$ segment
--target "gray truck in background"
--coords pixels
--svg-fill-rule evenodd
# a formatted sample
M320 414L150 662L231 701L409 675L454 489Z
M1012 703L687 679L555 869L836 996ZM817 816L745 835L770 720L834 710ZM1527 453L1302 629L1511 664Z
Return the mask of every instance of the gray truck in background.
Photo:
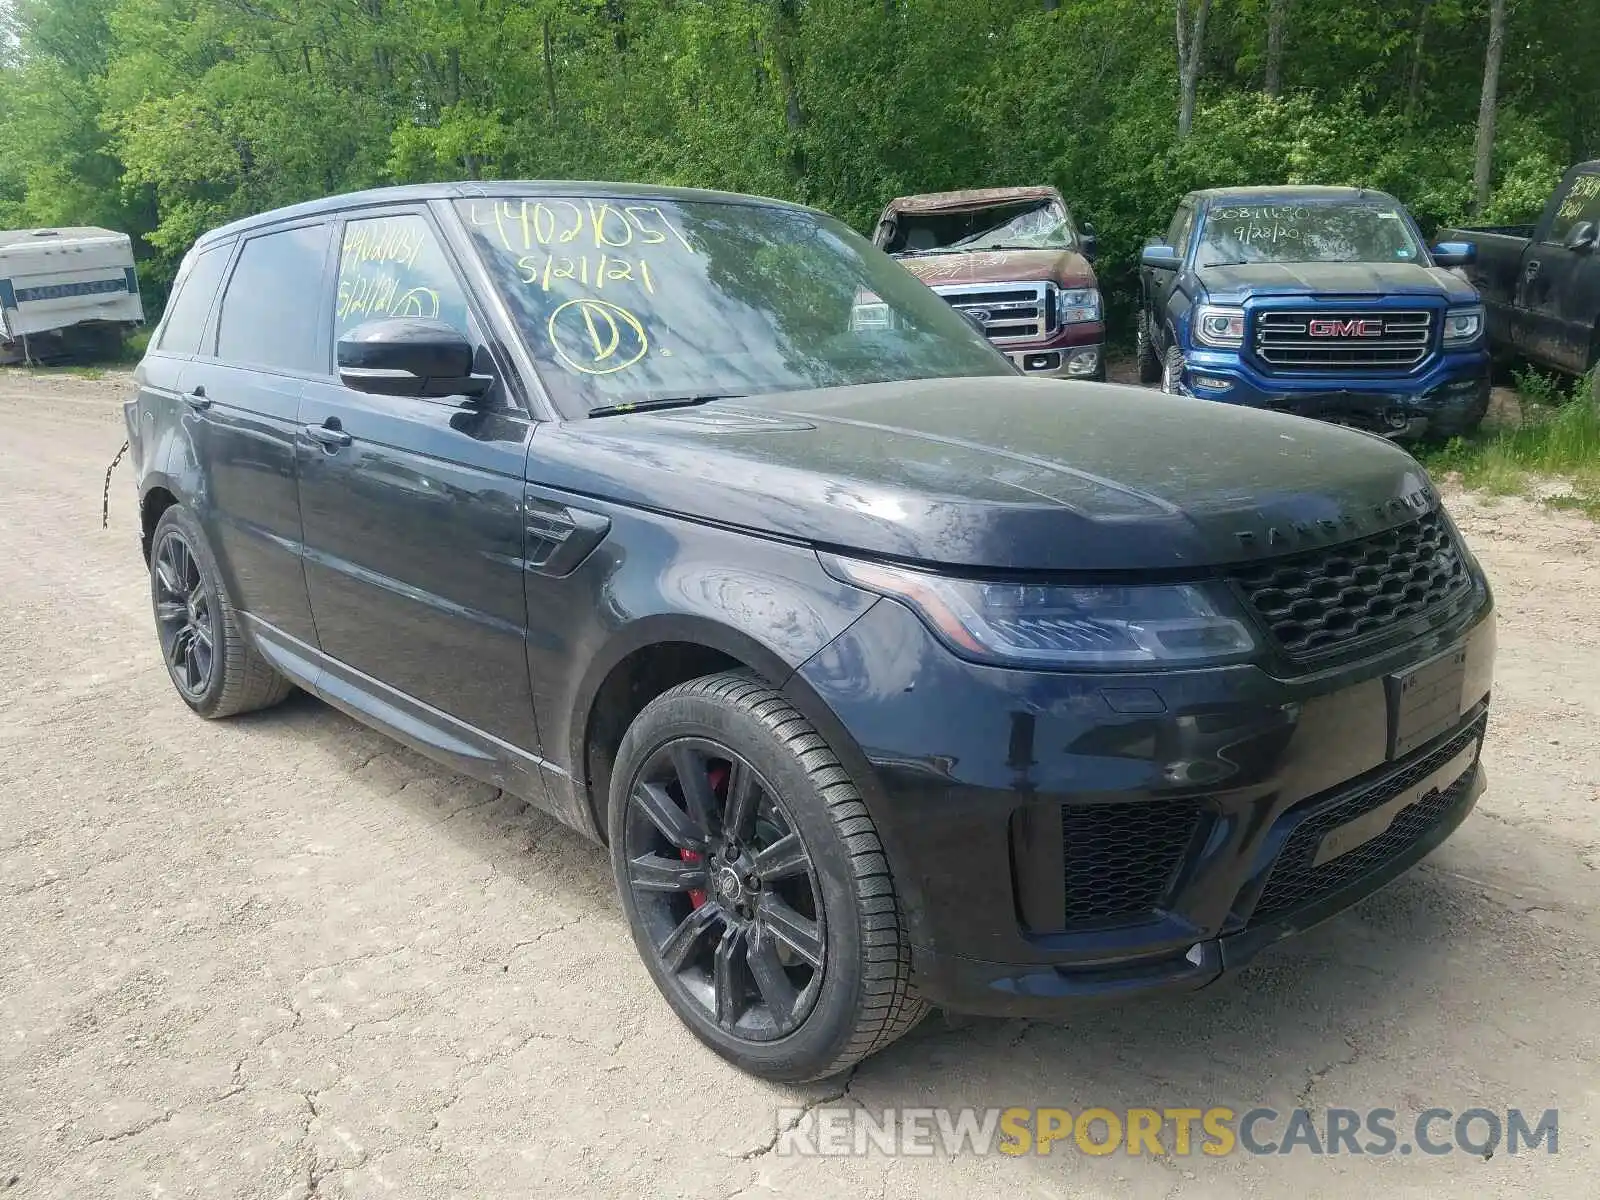
M1582 374L1600 363L1600 259L1596 253L1600 236L1600 159L1571 167L1553 193L1536 224L1438 230L1439 241L1469 241L1477 245L1476 261L1464 267L1467 277L1480 292L1488 313L1488 336L1497 355L1522 357L1537 365L1572 374Z

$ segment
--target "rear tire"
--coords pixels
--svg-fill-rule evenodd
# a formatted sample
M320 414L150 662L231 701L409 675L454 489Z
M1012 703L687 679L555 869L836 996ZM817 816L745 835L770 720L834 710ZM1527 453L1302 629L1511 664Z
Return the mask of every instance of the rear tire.
M150 570L152 601L164 661L177 693L194 712L211 720L278 705L293 691L293 684L276 672L250 643L223 584L215 559L197 519L182 505L172 505L161 515L151 539Z
M632 723L617 753L609 801L608 828L614 876L636 946L660 992L696 1037L739 1069L772 1081L798 1082L836 1075L910 1031L928 1010L911 986L910 949L903 913L875 825L855 785L816 730L780 693L745 672L726 672L681 684L651 701Z
M1136 354L1139 383L1147 385L1154 384L1162 378L1163 364L1157 353L1153 339L1150 335L1148 312L1141 311L1136 330Z

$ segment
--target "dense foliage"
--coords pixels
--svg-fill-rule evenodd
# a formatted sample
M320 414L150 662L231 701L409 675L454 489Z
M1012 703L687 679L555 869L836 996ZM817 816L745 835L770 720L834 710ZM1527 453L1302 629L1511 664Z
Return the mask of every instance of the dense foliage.
M404 180L512 177L639 179L758 192L809 201L866 229L889 196L952 187L1054 181L1100 230L1107 286L1125 294L1139 240L1160 229L1183 191L1207 184L1297 181L1365 183L1397 192L1427 224L1466 217L1473 203L1473 151L1491 0L957 0L8 0L0 2L11 31L0 43L0 228L67 222L123 227L143 239L148 289L156 292L197 233L242 214L321 194ZM1487 220L1529 219L1566 163L1600 153L1600 23L1591 0L1510 0ZM1198 96L1190 137L1178 138L1177 7L1191 23L1200 7L1210 10L1198 51Z

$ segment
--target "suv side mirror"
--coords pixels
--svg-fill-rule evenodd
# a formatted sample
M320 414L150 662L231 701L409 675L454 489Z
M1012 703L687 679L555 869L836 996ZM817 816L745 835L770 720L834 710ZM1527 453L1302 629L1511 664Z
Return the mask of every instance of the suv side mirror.
M340 380L346 386L369 394L433 398L457 396L472 400L483 396L494 382L491 376L473 374L473 347L461 330L434 318L387 318L367 322L346 332L338 341L336 354Z
M1142 266L1156 270L1177 271L1181 266L1181 261L1176 251L1171 246L1155 243L1146 246L1141 253L1140 260Z
M1095 227L1090 223L1083 223L1080 234L1080 252L1087 261L1093 262L1097 255L1098 244Z
M1477 257L1476 244L1469 242L1443 242L1432 247L1431 253L1436 266L1448 268L1464 266L1474 263Z
M1588 252L1595 247L1597 239L1597 228L1594 222L1585 220L1575 223L1569 230L1563 244L1567 249L1578 252Z

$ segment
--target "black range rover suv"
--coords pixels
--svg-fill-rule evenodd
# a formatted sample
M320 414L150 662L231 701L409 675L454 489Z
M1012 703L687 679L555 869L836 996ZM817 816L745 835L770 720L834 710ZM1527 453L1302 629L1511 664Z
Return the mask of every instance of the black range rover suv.
M601 184L511 183L407 188L343 196L261 215L206 234L189 252L126 409L160 647L180 697L203 717L263 708L298 686L462 772L521 795L609 848L624 911L652 978L693 1033L743 1069L785 1081L836 1073L910 1029L930 1003L978 1013L1050 1015L1081 999L1204 986L1263 947L1347 907L1415 863L1456 829L1478 797L1494 638L1489 588L1419 465L1383 439L1317 422L1112 386L1024 379L931 290L834 220L811 210L742 196Z

